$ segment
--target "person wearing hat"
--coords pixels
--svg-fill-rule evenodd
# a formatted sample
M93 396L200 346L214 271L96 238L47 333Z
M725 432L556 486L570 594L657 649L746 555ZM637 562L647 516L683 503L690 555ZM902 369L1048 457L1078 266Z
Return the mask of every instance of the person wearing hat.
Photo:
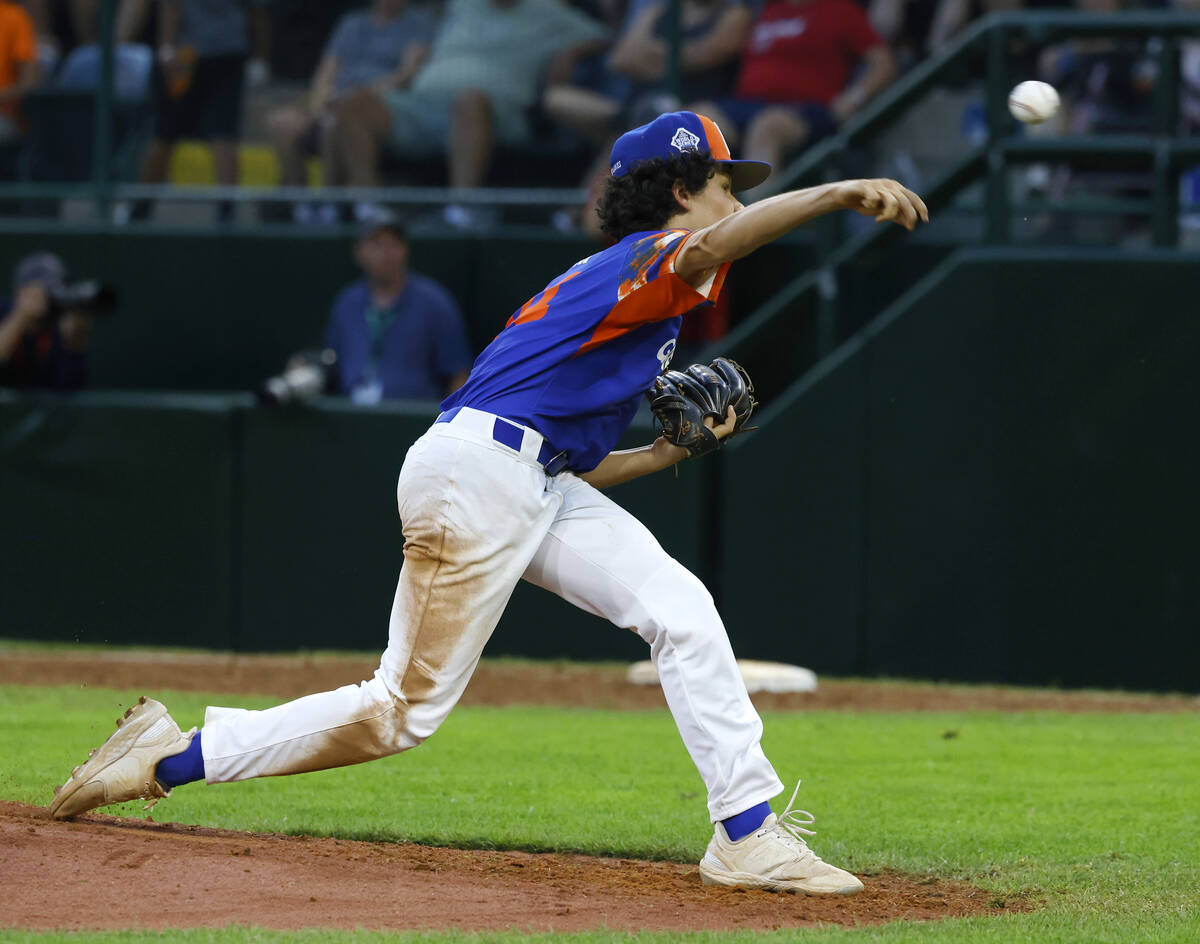
M384 399L437 400L457 389L466 379L472 361L465 321L457 304L448 291L432 279L408 270L409 245L404 224L394 216L382 215L360 227L353 254L365 277L344 288L333 301L324 339L325 348L336 352L336 392L366 406Z
M24 258L17 266L14 277L14 293L12 299L0 301L0 386L33 389L71 390L81 388L86 380L86 353L91 338L93 314L84 308L61 308L54 300L66 294L67 276L65 265L59 257L51 253L38 253Z
M176 785L200 779L213 783L309 771L370 760L414 748L435 732L460 696L521 578L639 635L647 644L679 733L704 783L714 834L699 869L706 884L849 895L864 887L855 876L823 861L805 844L812 818L790 804L777 817L767 802L784 788L761 747L762 724L750 701L722 622L704 585L663 550L648 529L599 490L677 464L689 451L663 437L640 449L613 451L645 394L670 362L682 317L717 298L731 262L819 215L846 209L912 228L928 214L920 197L890 179L843 181L791 192L743 208L735 192L763 181L771 167L733 159L712 120L690 112L672 112L621 136L612 150L611 177L600 205L600 217L616 244L576 263L523 305L476 360L466 384L442 402L442 414L406 454L396 491L404 535L404 558L390 620L388 645L372 680L259 711L209 707L202 731L183 734L160 703L147 701L133 708L117 733L56 792L50 813L57 818L140 796L160 797ZM731 406L723 422L709 427L718 440L733 433L737 418ZM638 798L652 823L654 797Z

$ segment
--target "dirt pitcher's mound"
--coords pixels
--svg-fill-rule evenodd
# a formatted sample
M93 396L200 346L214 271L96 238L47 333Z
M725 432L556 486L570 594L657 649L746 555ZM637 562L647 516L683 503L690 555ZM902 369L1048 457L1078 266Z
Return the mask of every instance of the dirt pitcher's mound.
M73 822L54 822L42 808L0 802L0 869L4 890L0 926L34 929L76 929L217 927L236 924L291 929L306 927L566 931L606 928L627 930L772 929L829 923L851 925L951 917L1026 908L1022 900L1005 902L962 882L911 878L890 872L865 876L866 891L851 897L807 897L704 887L694 865L529 853L455 850L412 845L252 834L90 815Z

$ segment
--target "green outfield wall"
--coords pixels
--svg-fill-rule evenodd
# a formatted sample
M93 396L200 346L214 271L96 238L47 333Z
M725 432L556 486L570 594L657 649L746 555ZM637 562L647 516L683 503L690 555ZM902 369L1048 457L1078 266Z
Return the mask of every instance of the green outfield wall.
M1200 690L1200 503L1196 487L1199 452L1192 414L1200 397L1200 259L1176 255L980 250L962 252L935 271L762 415L762 430L724 450L721 580L725 619L746 654L798 661L824 671L958 679Z
M228 398L194 396L144 398L94 394L73 399L13 399L0 392L0 506L3 516L3 540L0 544L0 635L99 643L157 640L191 646L228 645L239 585L235 549L236 470L231 460L233 413Z
M257 650L308 648L382 649L404 542L396 505L396 482L407 447L427 428L437 410L431 403L365 409L333 399L290 409L259 407L247 396L87 393L70 398L0 395L0 501L4 517L4 539L0 546L0 636L117 643L146 643ZM641 658L645 647L637 638L532 587L521 587L488 652L570 657ZM663 547L698 574L711 571L706 515L696 515L710 486L711 467L698 465L619 486L612 496L662 537ZM628 444L650 441L652 434L644 425L630 429Z
M761 412L760 429L713 457L619 487L611 493L714 589L739 654L806 664L820 672L1200 691L1200 501L1196 497L1197 446L1190 415L1200 393L1199 260L1179 255L971 250L942 264ZM209 646L242 649L381 648L402 549L394 486L405 451L433 417L433 404L358 408L336 399L290 409L261 407L245 394L156 394L95 391L67 398L0 394L1 636ZM488 651L544 657L635 658L645 653L639 640L532 588L520 587ZM644 423L631 431L626 444L650 440Z

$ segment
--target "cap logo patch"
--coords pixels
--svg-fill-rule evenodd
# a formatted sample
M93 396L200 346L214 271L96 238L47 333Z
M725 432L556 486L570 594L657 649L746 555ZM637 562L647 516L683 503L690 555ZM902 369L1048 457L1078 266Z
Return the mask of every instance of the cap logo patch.
M622 166L622 162L618 159L611 167L611 174L616 175Z
M671 146L682 152L686 150L697 150L701 140L699 136L684 127L679 127L670 142Z

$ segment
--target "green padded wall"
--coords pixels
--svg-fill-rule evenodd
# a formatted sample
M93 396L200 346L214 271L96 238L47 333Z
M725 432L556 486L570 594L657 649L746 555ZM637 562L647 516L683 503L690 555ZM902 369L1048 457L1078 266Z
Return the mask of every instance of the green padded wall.
M247 412L244 425L241 564L242 614L238 647L252 650L306 647L380 649L386 644L388 614L402 555L403 538L396 509L396 480L406 451L433 417L349 406L320 406Z
M1178 255L979 250L960 253L935 271L760 415L761 428L716 457L619 487L611 492L715 590L739 654L805 663L819 671L1196 690L1200 505L1192 496L1199 450L1188 418L1198 393L1197 259ZM267 648L381 646L400 553L394 487L404 451L432 416L433 406L363 410L334 399L291 411L256 407L247 396L82 394L71 398L1 396L0 401L0 487L5 497L4 587L0 633L13 636ZM488 651L541 656L638 657L641 642L538 591L521 589ZM641 425L627 444L651 438Z
M1200 285L1198 260L1177 255L981 250L960 253L911 291L763 418L764 431L727 451L721 570L730 627L737 637L757 638L756 655L793 656L819 670L910 676L1197 690L1199 599L1192 577L1200 568L1200 504L1193 495L1199 452L1188 415L1199 394L1200 325L1194 300Z
M255 406L248 396L85 393L69 398L0 394L0 494L4 494L5 540L0 546L0 636L262 650L313 648L383 649L403 541L394 490L405 452L435 417L433 405L398 405L366 410L335 399L284 409ZM577 610L543 590L523 586L516 594L488 652L541 657L640 658L646 647L631 633ZM611 496L662 537L663 547L700 575L711 579L707 524L711 516L706 465L699 463L616 487ZM625 445L645 444L653 436L644 424L631 430Z
M869 486L868 651L879 671L998 678L1021 682L1197 688L1199 602L1190 577L1200 570L1200 505L1193 497L1200 447L1187 431L1189 407L1200 397L1200 321L1195 304L1200 272L1195 259L1114 254L1101 263L1051 251L1018 256L980 254L957 265L930 299L883 326L869 344L871 477Z
M49 398L18 399L0 392L0 493L3 497L4 540L0 542L0 635L97 643L148 642L156 644L225 647L231 644L231 618L238 581L233 559L235 484L233 456L235 399L161 396L151 401L118 395L92 394L84 402Z
M858 362L840 360L836 366L826 364L758 419L759 429L733 442L722 451L722 550L720 576L725 618L736 651L742 656L794 663L840 674L861 672L861 592L864 391Z

